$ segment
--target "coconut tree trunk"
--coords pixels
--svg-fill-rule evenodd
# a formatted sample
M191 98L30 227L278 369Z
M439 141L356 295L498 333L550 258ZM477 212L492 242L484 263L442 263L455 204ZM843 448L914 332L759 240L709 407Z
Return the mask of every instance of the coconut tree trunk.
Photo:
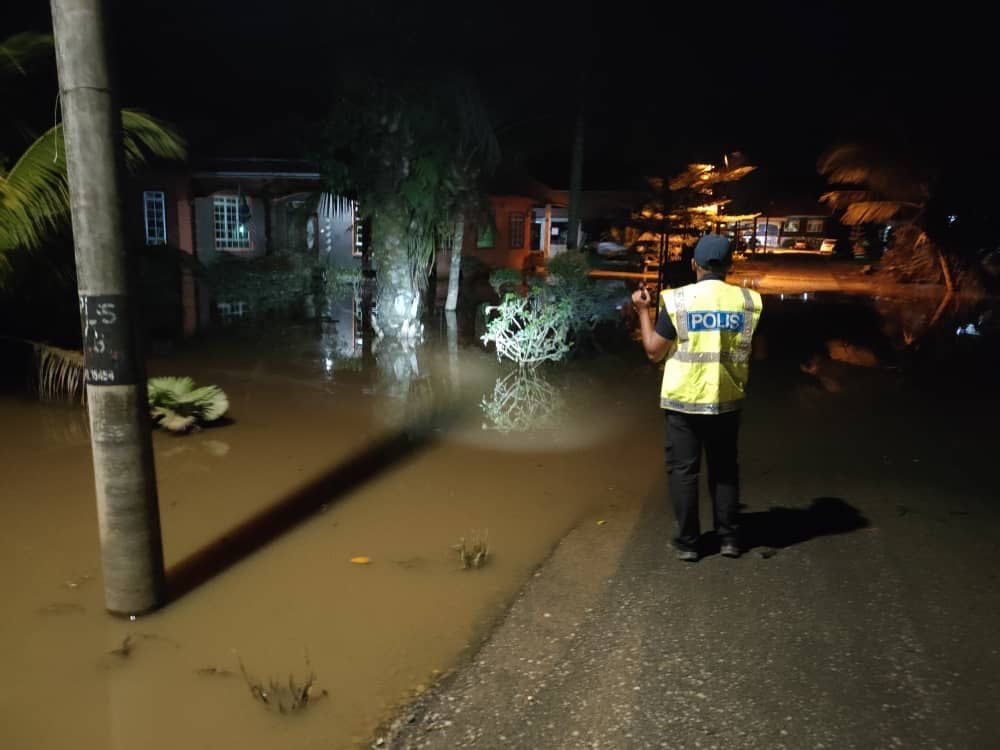
M411 252L409 217L399 204L390 204L377 211L374 216L372 244L377 267L377 279L375 308L372 319L372 326L377 336L406 340L416 340L422 336L422 325L420 319L422 297L420 286L420 280L424 269L419 268Z
M465 216L463 211L458 217L452 241L448 288L445 306L445 311L456 311L460 282L461 260L464 235Z
M946 289L942 299L931 318L928 324L929 328L934 326L940 318L955 295L954 284L949 265L939 247L933 243L933 250L942 272Z
M946 294L951 295L954 291L954 284L950 268L944 256L939 247L935 243L934 248L934 252L942 272L946 288Z

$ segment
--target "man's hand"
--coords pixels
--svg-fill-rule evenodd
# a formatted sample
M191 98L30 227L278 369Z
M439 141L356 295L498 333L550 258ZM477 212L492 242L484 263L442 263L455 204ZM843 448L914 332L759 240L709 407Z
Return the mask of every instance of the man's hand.
M648 309L651 302L651 297L648 291L644 286L640 285L638 289L633 293L631 298L634 306L640 312L644 312Z
M645 286L640 285L631 298L639 319L643 346L648 358L653 362L658 362L668 355L673 342L665 338L654 330L649 310L653 299Z

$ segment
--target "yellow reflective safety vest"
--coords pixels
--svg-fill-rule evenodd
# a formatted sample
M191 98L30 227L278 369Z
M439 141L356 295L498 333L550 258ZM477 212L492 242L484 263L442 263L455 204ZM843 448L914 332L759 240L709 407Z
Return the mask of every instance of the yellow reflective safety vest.
M721 280L707 279L679 288L664 290L660 295L660 314L668 314L677 332L677 337L666 359L661 389L661 408L694 414L717 414L738 410L742 404L748 379L752 337L760 318L763 303L760 294L752 290L728 284Z

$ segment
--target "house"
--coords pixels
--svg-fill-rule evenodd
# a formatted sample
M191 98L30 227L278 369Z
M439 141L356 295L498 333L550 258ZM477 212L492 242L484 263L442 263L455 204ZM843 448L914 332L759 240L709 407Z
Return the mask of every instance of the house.
M528 176L507 170L495 176L488 187L488 217L467 222L463 238L462 255L477 259L491 269L502 268L530 269L545 265L547 260L566 251L569 245L569 191L553 189ZM584 226L603 226L627 215L637 199L637 193L622 191L582 191L581 196L579 232L577 246L581 247L585 241ZM440 278L447 275L451 257L446 253L438 253L437 272Z
M173 247L208 267L223 257L249 259L272 255L300 255L324 259L332 266L361 265L363 232L356 202L323 191L318 165L309 161L273 159L217 159L199 164L148 172L130 179L126 195L126 232L138 245ZM212 300L210 291L188 271L180 272L180 330L188 336L215 317L245 313L242 308L233 309L230 302Z
M834 232L833 219L829 210L821 204L810 201L775 201L759 209L756 218L736 222L736 226L728 226L729 234L738 231L742 242L750 243L751 238L756 238L757 247L766 249L775 248L806 250L819 250L821 243Z
M488 215L468 221L463 236L462 255L476 258L489 268L528 268L544 263L545 259L564 251L567 246L568 209L565 197L547 186L525 175L505 172L494 177L488 189ZM437 272L439 276L447 276L451 257L446 253L438 253Z

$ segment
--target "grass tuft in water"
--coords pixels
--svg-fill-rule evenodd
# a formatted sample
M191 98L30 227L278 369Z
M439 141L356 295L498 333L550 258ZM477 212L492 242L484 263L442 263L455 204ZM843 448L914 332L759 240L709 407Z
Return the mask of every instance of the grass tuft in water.
M453 547L459 554L463 569L477 569L486 564L489 555L488 536L488 529L482 532L473 530L468 540L464 537L460 538L459 543Z
M327 695L327 690L318 690L315 686L316 674L312 671L307 654L305 660L308 675L303 682L298 682L295 676L290 673L286 684L270 677L266 685L261 681L254 678L249 675L241 658L239 658L240 670L253 698L267 707L283 715L294 713L303 710L312 702Z

